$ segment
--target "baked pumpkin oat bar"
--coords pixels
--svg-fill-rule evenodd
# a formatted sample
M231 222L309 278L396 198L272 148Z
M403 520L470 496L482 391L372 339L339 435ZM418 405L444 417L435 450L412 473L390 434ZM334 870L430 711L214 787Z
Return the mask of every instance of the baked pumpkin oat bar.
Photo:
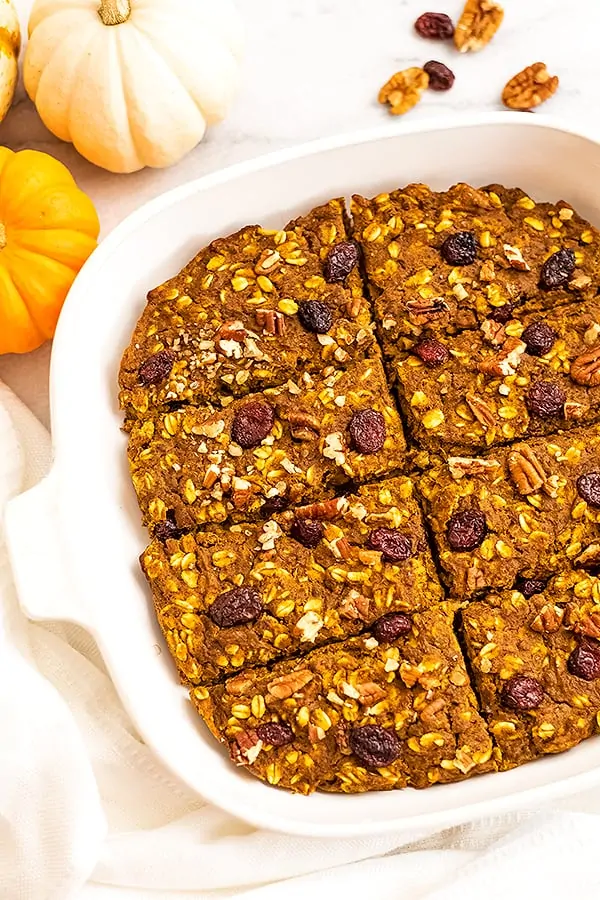
M316 789L349 793L414 786L419 788L460 779L494 769L491 740L479 714L452 626L452 609L445 604L415 615L400 627L374 627L373 633L318 649L301 658L278 663L271 669L246 670L221 685L191 688L190 697L213 734L227 746L234 761L268 783L307 795Z
M487 589L499 590L518 586L520 579L542 579L571 567L590 568L600 566L600 424L591 427L517 443L479 457L449 457L447 461L439 461L420 477L418 484L443 575L452 597L462 600Z
M600 233L564 203L537 204L521 191L511 191L497 187L478 190L461 183L438 194L422 184L413 184L401 190L381 194L371 200L356 195L352 200L355 238L361 245L384 352L393 356L398 339L404 336L415 338L426 332L451 334L476 327L492 314L506 315L507 307L518 306L525 311L552 309L564 303L595 297L600 281Z
M208 522L245 521L291 504L316 500L335 487L386 475L404 467L406 448L402 426L388 389L379 358L360 361L347 370L327 369L324 377L314 378L306 373L301 379L230 403L223 408L187 406L133 423L130 433L129 456L132 477L146 525L189 529Z
M469 659L482 710L495 741L495 758L499 769L508 769L546 754L567 750L598 731L600 721L600 580L584 571L571 571L554 578L536 594L511 591L489 595L485 601L472 604L462 612L462 625Z
M164 410L174 403L217 401L219 393L239 396L296 378L305 371L315 373L332 364L342 368L352 360L361 358L373 344L370 310L358 271L358 247L347 239L342 200L333 200L278 232L249 225L231 236L217 239L197 255L179 274L149 293L148 302L122 360L120 372L120 402L128 416L144 417L156 407Z
M513 310L510 321L484 320L481 330L446 336L399 340L394 364L399 399L413 438L421 447L432 450L479 452L487 447L521 438L554 432L597 421L600 416L600 301L589 301L562 307L544 315Z
M439 603L443 598L410 479L402 476L359 489L358 494L335 498L291 510L265 523L210 526L199 533L152 542L141 558L142 567L151 586L159 622L183 680L203 684L246 666L264 664L279 657L306 652L316 645L361 632L376 620L393 622L411 612Z

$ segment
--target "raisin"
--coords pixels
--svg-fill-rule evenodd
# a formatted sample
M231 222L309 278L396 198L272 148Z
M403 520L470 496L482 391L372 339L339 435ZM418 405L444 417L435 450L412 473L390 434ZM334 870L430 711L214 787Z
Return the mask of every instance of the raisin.
M322 538L324 530L323 524L318 521L307 519L295 519L291 527L290 533L292 537L304 546L311 549L317 546Z
M526 396L526 403L531 413L540 417L544 418L561 415L563 410L566 399L566 395L563 389L555 383L544 381L540 381L531 386Z
M452 21L448 15L442 13L430 12L426 12L417 19L414 26L418 34L422 37L430 39L443 40L451 39L454 34L454 26Z
M448 236L443 243L441 247L441 254L443 258L449 265L456 266L460 266L472 264L475 260L477 256L477 247L474 234L468 231L461 231Z
M505 324L513 318L514 314L514 305L509 302L495 309L488 317L490 319L501 324Z
M538 357L546 355L551 349L557 338L556 332L548 325L541 321L536 321L527 326L523 332L521 338L527 347L527 351L532 355Z
M256 733L258 737L265 745L269 745L276 749L290 743L294 737L293 729L286 723L267 722L259 725L256 729Z
M156 385L167 378L171 371L176 357L174 351L169 349L165 349L158 352L147 359L140 365L138 372L139 381L144 386Z
M516 583L516 589L528 599L536 594L542 593L546 589L547 580L536 578L519 578Z
M591 506L596 508L600 508L600 471L593 471L582 475L578 478L576 484L579 495Z
M267 498L260 509L260 516L267 519L276 513L284 511L289 506L289 500L282 496L276 496L269 498Z
M412 629L412 623L410 618L406 615L402 613L388 613L383 616L374 622L372 629L373 634L377 641L384 643L389 643L395 641L398 637L408 635Z
M435 338L426 338L421 340L413 347L413 351L422 361L428 368L436 368L446 363L450 356L449 351L446 346Z
M435 91L447 91L453 86L455 79L454 73L444 64L435 60L431 60L424 64L423 68L429 77L429 88Z
M500 701L503 707L519 711L529 711L539 707L543 700L544 696L544 691L540 682L536 679L532 677L523 675L514 675L506 681L502 689L500 697Z
M169 508L166 513L166 518L154 527L154 537L163 542L169 539L175 539L181 536L182 530L177 525L175 511Z
M254 447L267 437L273 426L275 418L273 408L267 403L260 401L254 401L245 404L235 413L231 430L231 438L244 449Z
M221 628L226 628L251 622L257 619L263 613L263 607L260 595L256 589L244 586L239 586L219 596L208 609L208 615L215 624Z
M600 676L600 645L598 642L588 638L583 638L567 659L567 668L570 673L576 677L588 681L597 680Z
M349 746L353 753L366 765L373 768L378 768L387 766L394 762L400 754L401 748L400 741L394 732L373 724L369 724L352 728L349 737Z
M324 275L325 279L328 283L343 282L358 263L359 259L359 253L357 244L352 241L345 241L337 244L330 251L324 265Z
M348 430L354 449L363 454L372 454L381 450L384 444L386 436L386 427L383 415L374 409L368 408L354 413L348 425Z
M487 527L485 516L479 509L468 509L453 514L448 523L447 534L448 543L452 550L465 552L474 550L480 545L486 533Z
M384 527L380 527L371 531L368 539L369 547L374 550L381 552L385 561L394 562L404 561L410 558L412 554L412 547L411 540L403 534L397 529Z
M331 309L323 302L316 300L311 300L307 301L300 301L298 309L298 316L301 323L306 330L314 333L321 334L328 332L333 323L333 315Z
M567 284L572 275L575 268L575 255L573 251L569 249L562 249L551 255L544 263L541 270L540 284L544 288L549 289L561 287Z

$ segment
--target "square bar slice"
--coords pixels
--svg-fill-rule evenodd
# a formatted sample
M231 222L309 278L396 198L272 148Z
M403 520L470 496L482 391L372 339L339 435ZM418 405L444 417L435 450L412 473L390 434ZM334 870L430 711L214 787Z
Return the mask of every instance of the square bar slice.
M353 199L354 233L363 250L367 275L386 354L392 353L399 336L415 337L426 331L450 334L477 327L486 317L508 304L521 305L525 310L550 309L570 301L595 297L600 280L600 233L564 203L538 205L521 191L497 187L477 190L465 184L457 184L445 192L437 193L418 183L401 190L381 194L370 201L357 195ZM558 252L557 262L568 256L564 278L548 272L545 260Z
M384 378L379 358L359 362L347 370L330 369L320 380L305 374L302 379L233 402L218 410L188 406L133 423L130 433L129 454L132 477L146 524L152 527L168 521L185 530L208 522L247 521L293 503L305 503L331 494L333 487L390 474L404 467L406 447L402 427Z
M457 641L452 630L452 615L444 604L414 617L410 631L389 641L378 642L373 636L363 636L315 650L302 658L279 663L272 669L248 669L221 685L191 689L191 699L215 737L226 744L234 761L267 782L305 795L317 789L346 793L413 787L422 788L440 782L448 782L493 769L491 740L478 712Z
M563 752L599 730L600 696L600 580L584 571L571 571L553 578L543 592L527 597L515 590L487 596L485 601L472 604L462 612L462 623L469 661L484 714L496 744L495 755L499 769L508 769L545 754Z
M497 590L514 587L517 579L540 579L574 565L585 568L600 566L600 424L501 448L482 457L452 457L436 464L419 479L418 489L425 502L425 510L436 545L443 576L453 598L464 599L489 588Z
M455 451L478 452L488 447L526 437L550 433L597 421L600 417L600 304L597 300L561 307L542 316L534 312L524 315L515 309L512 320L504 324L487 319L481 331L464 332L455 336L401 341L392 365L396 376L399 399L414 439L422 448Z
M317 372L333 363L341 367L362 355L373 343L369 303L363 298L356 245L347 243L343 201L336 199L292 223L287 230L273 231L250 225L233 235L213 241L176 276L149 293L148 302L122 361L120 373L120 401L128 416L144 417L155 407L166 409L175 402L215 402L220 392L239 396L287 381L305 371ZM330 264L340 245L352 248L343 255L345 266Z
M314 645L358 633L386 614L409 613L438 603L444 598L425 536L421 515L408 478L400 477L359 489L359 493L296 509L265 523L212 526L201 532L150 544L140 562L152 589L158 619L183 680L198 683L209 682L244 666L263 664L280 657L311 649Z

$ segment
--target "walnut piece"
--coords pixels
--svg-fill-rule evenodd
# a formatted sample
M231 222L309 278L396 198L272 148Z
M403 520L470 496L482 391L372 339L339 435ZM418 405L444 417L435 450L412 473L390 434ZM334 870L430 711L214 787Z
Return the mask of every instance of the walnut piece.
M494 0L467 0L460 18L455 29L454 40L456 48L461 52L475 52L480 50L489 43L502 23L504 15L504 9Z
M389 105L389 112L393 115L400 115L405 113L417 104L421 98L422 93L429 85L429 76L421 67L411 67L394 74L379 91L378 99L380 103Z
M600 384L600 342L585 353L577 357L571 365L570 374L571 379L576 383L592 387Z
M528 110L536 107L551 97L558 88L559 80L557 76L550 76L544 63L538 62L527 67L507 82L502 93L502 101L509 108L519 110Z

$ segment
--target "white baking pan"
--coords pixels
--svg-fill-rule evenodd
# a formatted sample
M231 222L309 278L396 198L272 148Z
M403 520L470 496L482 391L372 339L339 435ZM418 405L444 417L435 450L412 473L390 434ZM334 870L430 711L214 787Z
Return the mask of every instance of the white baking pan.
M144 304L147 290L178 270L202 245L249 222L281 227L287 220L336 195L369 194L420 180L440 189L462 179L478 186L494 181L523 188L537 198L569 201L584 215L600 226L600 144L539 116L505 113L381 129L320 142L239 165L181 187L153 201L129 217L95 251L74 284L61 317L52 355L51 392L55 461L49 479L11 503L7 518L9 545L23 608L32 619L66 620L82 624L96 638L121 697L142 736L170 769L206 799L250 822L273 829L315 836L353 836L448 825L526 804L532 806L600 782L600 738L591 739L570 752L516 769L424 791L379 792L355 796L318 794L302 798L265 785L233 765L196 716L162 642L137 560L147 541L127 471L126 444L116 400L118 363Z

